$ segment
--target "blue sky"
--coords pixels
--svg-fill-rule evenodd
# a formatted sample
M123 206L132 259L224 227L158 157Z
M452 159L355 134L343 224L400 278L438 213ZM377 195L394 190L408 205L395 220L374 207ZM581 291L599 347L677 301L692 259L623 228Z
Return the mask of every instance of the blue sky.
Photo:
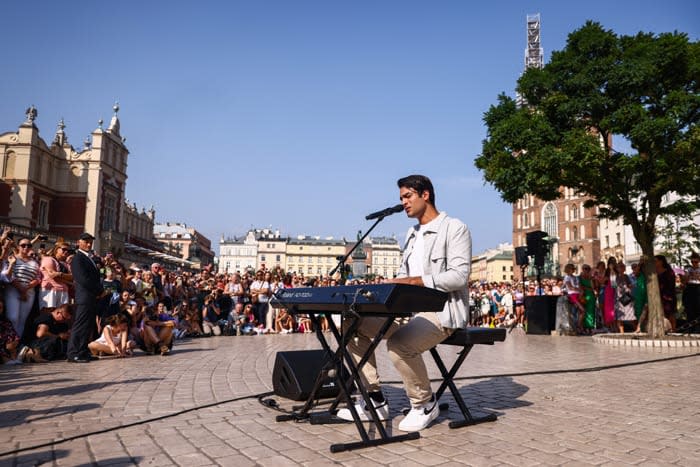
M69 141L78 148L100 119L109 121L114 100L120 101L121 130L130 151L126 197L140 207L155 206L157 222L184 222L201 230L216 246L221 235L240 235L251 227L274 227L289 235L354 236L371 225L364 215L398 203L397 178L412 173L426 173L435 183L438 208L464 220L471 227L475 253L511 239L511 209L490 186L485 186L473 163L486 132L481 118L500 92L511 94L523 66L526 14L541 13L544 56L564 47L567 34L591 19L618 33L683 31L696 41L700 35L700 1L503 1L481 2L453 1L273 1L228 2L126 1L114 2L5 2L0 36L4 56L0 81L0 132L17 130L30 103L38 107L41 136L51 141L58 119L65 117ZM412 221L398 213L382 222L374 233L402 237Z

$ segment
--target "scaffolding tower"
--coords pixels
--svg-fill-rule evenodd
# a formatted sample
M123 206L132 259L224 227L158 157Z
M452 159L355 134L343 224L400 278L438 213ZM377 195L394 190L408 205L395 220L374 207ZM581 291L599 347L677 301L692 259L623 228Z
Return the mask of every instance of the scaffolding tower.
M544 64L544 55L540 40L540 13L526 16L527 32L527 47L525 50L525 59L524 57L525 71L529 68L543 68ZM521 107L521 106L528 105L526 99L518 93L516 95L516 104Z
M527 47L525 51L525 68L543 68L544 64L544 55L540 40L540 14L539 13L532 15L527 15Z

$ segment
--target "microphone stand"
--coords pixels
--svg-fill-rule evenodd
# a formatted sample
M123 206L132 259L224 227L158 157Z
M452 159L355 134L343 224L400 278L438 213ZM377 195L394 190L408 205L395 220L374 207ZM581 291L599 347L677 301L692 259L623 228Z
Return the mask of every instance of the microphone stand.
M345 329L344 322L346 317L346 313L355 312L351 308L340 314L340 333L338 357L342 363L340 374L338 378L338 384L346 384L348 370L345 365L345 355L349 336ZM331 278L341 268L341 274L342 284L345 284L346 275L345 266L347 260L357 248L362 244L364 240L381 221L391 213L378 217L371 227L361 236L353 247L343 256L338 256L338 263L329 274ZM351 390L347 387L348 398ZM352 404L351 399L346 402ZM355 323L358 324L357 320Z
M341 268L341 274L342 282L344 285L346 277L345 266L348 259L357 248L359 246L363 243L364 240L378 224L380 222L386 217L391 214L378 217L374 223L364 234L348 252L348 253L343 256L339 256L335 259L338 259L338 264L328 273L329 277L331 277Z

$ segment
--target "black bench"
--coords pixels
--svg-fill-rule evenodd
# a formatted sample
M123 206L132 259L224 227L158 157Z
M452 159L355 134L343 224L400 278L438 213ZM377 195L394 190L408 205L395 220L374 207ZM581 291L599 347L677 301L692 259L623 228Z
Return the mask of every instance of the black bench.
M457 330L439 345L450 345L464 347L449 371L447 369L435 346L429 350L444 379L436 392L436 400L439 400L447 388L449 388L455 401L463 415L465 420L454 420L449 422L449 428L457 428L497 420L496 414L490 414L480 417L473 417L453 381L454 377L474 345L482 344L487 345L492 345L496 342L504 342L506 335L506 328L488 328L472 327ZM440 404L440 410L448 409L448 404Z

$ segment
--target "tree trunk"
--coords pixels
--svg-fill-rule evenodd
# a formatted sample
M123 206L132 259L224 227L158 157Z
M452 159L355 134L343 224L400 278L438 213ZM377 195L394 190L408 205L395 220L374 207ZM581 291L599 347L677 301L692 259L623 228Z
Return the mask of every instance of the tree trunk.
M647 283L648 315L647 329L650 337L655 338L660 338L665 335L664 322L664 316L658 278L656 271L653 244L651 241L648 245L639 244L642 248L644 265L644 272Z

